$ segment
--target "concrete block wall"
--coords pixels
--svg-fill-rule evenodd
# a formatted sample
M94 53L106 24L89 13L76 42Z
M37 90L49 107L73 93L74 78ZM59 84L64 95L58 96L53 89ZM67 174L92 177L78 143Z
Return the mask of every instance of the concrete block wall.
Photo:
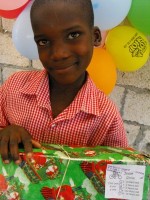
M120 112L124 122L127 135L130 146L138 150L143 151L150 153L150 60L142 68L137 71L130 73L126 73L118 71L118 76L116 85L114 89L109 96L116 104ZM15 48L12 42L11 35L12 28L15 20L4 19L0 18L0 85L12 74L18 71L23 70L29 70L42 69L42 65L41 65L40 61L32 61L20 55Z

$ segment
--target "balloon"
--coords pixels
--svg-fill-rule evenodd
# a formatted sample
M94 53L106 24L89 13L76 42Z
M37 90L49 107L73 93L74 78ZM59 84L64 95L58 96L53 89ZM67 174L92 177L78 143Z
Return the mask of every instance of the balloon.
M13 10L1 10L1 6L0 9L0 16L5 18L12 19L18 17L18 16L25 8L29 2L30 0L27 1L27 0L26 1L26 3L22 5L22 6L17 8ZM4 2L10 2L8 0Z
M129 20L132 25L133 26L142 32L143 32L148 35L150 34L150 0L133 0L133 4L132 2L131 8L129 12L127 17L128 17Z
M116 67L114 62L111 56L105 49L101 48L94 48L93 56L91 61L87 69L88 73L89 71L90 76L93 80L99 89L101 89L105 94L109 94L111 92L115 85L117 77Z
M21 7L27 3L29 1L27 0L0 0L0 9L3 10L14 10Z
M33 2L30 2L20 15L19 15L14 24L12 32L12 39L14 44L16 48L20 53L22 55L32 60L33 59L37 59L39 58L38 53L37 46L34 40L34 37L31 25L30 14L30 10Z
M125 72L132 71L134 71L138 69L144 65L148 59L149 55L149 43L147 38L140 32L134 28L133 27L125 26L119 26L109 31L109 32L106 38L105 45L106 43L106 48L110 53L113 57L117 66L118 69Z
M122 22L124 20L128 13L131 6L132 0L96 0L92 0L93 10L94 8L95 21L95 25L100 27L99 28L102 30L107 30L112 28L116 26Z

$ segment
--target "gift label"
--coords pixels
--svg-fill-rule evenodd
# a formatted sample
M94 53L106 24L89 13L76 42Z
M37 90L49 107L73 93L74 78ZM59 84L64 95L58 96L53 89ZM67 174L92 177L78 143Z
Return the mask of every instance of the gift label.
M120 199L137 200L142 200L143 195L143 191L145 174L145 166L133 165L121 165L109 164L107 165L106 174L105 194L105 198L116 198Z

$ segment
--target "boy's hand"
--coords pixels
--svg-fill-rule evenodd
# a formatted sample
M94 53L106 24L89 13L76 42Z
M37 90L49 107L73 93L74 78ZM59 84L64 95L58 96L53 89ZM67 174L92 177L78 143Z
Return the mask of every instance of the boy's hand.
M32 143L35 147L39 148L40 146L40 144L32 139L31 136L23 127L15 125L10 125L0 131L0 153L3 160L5 164L9 163L10 156L11 158L17 164L18 164L22 161L21 160L19 156L19 149L18 145L21 143L22 143L26 153L28 157L31 157L32 155Z

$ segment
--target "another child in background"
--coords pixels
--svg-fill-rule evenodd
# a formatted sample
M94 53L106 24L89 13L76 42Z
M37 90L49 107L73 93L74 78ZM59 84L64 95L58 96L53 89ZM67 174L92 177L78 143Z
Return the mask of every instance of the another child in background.
M40 59L45 69L42 71L36 71L20 72L13 75L0 87L0 153L5 163L9 163L9 153L16 163L20 163L20 159L18 153L18 144L23 143L25 151L29 156L32 152L32 145L38 146L40 142L47 143L88 146L99 145L125 147L127 146L127 140L121 117L116 107L106 95L96 87L86 71L92 57L93 52L93 48L99 46L101 41L101 36L99 28L94 26L93 8L90 0L35 0L31 9L31 19L34 36L38 49Z

